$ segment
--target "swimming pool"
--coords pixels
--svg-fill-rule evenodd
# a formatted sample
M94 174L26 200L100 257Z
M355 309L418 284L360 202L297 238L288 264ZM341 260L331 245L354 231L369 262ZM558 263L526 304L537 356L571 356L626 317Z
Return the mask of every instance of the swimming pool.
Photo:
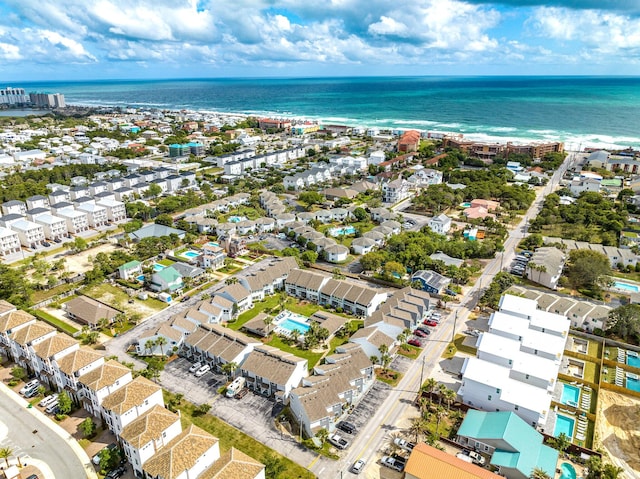
M179 255L187 258L192 259L199 256L200 254L199 252L192 250L188 250L179 254Z
M561 399L561 403L566 404L570 406L577 407L580 393L580 389L578 387L566 384L563 383L563 389Z
M560 467L561 471L561 475L559 479L576 479L576 471L572 464L564 462L565 463L562 463Z
M633 391L640 392L640 380L637 375L632 374L627 372L626 377L626 388Z
M627 351L626 361L627 365L632 366L638 368L640 368L640 358L639 358L637 353L633 351Z
M145 279L145 275L143 274L138 276L135 278L139 281L143 282Z
M243 216L231 216L228 218L228 222L235 223L246 220L247 218Z
M206 245L211 246L219 247L219 243L210 241L211 242L206 243Z
M162 270L166 267L163 265L158 263L154 263L153 268L154 272L157 272Z
M632 292L639 292L640 288L636 285L626 283L617 281L613 284L614 288L625 291Z
M469 202L464 202L459 205L459 206L463 208L467 208L471 207L471 203Z
M557 437L563 432L567 437L572 438L575 424L575 419L559 414L558 414L556 419L556 423L554 429L554 436Z
M274 322L277 327L282 329L285 332L290 333L294 330L298 330L301 335L307 333L310 328L307 317L285 310L277 316Z
M330 231L331 236L335 236L334 237L338 236L355 234L357 232L356 231L355 227L351 226L346 226L348 227L332 228Z

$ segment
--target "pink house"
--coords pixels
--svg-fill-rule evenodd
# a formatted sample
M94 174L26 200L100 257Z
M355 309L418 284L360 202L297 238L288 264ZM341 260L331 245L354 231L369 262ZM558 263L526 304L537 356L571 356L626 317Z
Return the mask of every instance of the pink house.
M472 208L476 207L480 207L484 208L488 211L493 211L497 209L500 205L500 203L496 201L481 199L476 199L471 201L471 206Z
M494 214L488 212L487 208L480 206L472 207L474 206L466 209L463 212L467 219L483 219L489 217L495 218Z

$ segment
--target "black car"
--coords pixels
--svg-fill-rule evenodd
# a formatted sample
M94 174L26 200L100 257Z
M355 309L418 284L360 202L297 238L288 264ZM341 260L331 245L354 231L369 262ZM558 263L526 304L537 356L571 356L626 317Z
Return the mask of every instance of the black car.
M121 477L126 472L126 468L123 464L115 469L109 472L105 477L105 479L117 479Z
M52 245L50 243L45 241L45 242L42 243L42 244L44 247L48 247Z
M353 434L356 432L356 428L353 424L346 421L341 421L335 426L339 429L349 434Z
M431 334L431 330L429 328L422 326L420 326L416 328L416 329L423 332L424 333L428 335Z

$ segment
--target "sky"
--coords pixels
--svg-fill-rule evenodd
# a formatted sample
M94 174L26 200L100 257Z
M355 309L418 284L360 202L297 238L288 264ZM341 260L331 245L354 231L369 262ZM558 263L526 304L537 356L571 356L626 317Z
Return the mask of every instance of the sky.
M413 75L640 75L640 0L504 0L492 3L482 0L233 0L0 0L0 80L7 81L228 77L285 77Z

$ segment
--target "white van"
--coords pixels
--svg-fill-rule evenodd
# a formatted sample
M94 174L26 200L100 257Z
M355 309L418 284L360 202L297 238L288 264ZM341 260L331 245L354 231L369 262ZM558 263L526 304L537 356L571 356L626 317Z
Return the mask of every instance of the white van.
M195 377L200 377L204 375L206 373L210 371L210 366L206 364L202 366L195 372Z

